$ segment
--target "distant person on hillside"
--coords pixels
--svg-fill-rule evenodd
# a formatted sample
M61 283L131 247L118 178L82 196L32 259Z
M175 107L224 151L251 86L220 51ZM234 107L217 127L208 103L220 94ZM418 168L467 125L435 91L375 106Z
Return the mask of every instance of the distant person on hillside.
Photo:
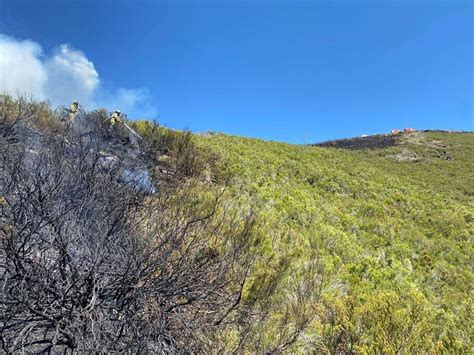
M118 124L119 125L124 123L121 111L117 110L109 117L109 119L108 120L110 124L110 127L114 127Z
M107 130L109 138L113 136L117 137L118 138L123 138L124 134L123 130L124 122L123 116L120 110L115 110L108 118L108 119L103 122L108 124L108 126Z
M115 136L123 138L122 141L128 142L134 145L138 145L138 141L143 138L130 127L126 123L122 114L120 110L116 110L107 120L109 124L108 131L110 134L113 130Z
M68 118L69 116L68 124L73 124L77 115L79 111L79 104L77 100L76 100L74 101L73 101L68 110Z

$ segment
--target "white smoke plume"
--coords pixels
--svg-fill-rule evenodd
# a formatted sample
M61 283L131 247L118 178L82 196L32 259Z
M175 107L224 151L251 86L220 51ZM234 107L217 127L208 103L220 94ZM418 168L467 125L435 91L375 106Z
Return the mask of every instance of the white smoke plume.
M72 101L76 99L88 109L104 107L110 110L119 109L132 117L144 117L153 118L157 113L156 109L149 101L149 96L147 90L142 88L135 89L123 88L106 88L102 85L99 74L93 64L84 53L65 44L61 45L49 55L45 55L40 45L32 40L19 40L12 37L0 34L0 93L5 93L13 95L22 94L31 95L35 98L43 100L47 99L54 105L68 105Z

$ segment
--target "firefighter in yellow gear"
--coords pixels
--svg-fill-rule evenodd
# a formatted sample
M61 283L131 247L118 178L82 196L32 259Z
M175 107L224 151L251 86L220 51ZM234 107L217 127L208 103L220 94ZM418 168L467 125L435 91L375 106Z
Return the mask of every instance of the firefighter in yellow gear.
M112 114L105 122L109 123L108 131L107 129L108 134L114 132L114 135L121 137L122 140L129 142L136 145L139 144L137 140L141 140L143 138L131 128L127 125L122 114L119 110L115 110Z
M69 122L71 124L74 122L77 115L79 111L79 104L77 100L73 101L68 110Z
M108 135L117 136L117 137L122 135L123 134L123 130L124 122L123 117L121 111L117 110L115 110L104 123L107 123L108 125L107 131Z
M124 123L123 120L121 112L118 110L117 110L109 117L108 121L109 121L111 126L116 126L117 124L119 125Z

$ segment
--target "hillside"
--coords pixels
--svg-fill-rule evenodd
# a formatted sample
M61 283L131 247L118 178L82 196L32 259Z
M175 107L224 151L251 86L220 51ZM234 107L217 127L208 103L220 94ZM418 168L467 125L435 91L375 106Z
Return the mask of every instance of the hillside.
M107 110L81 111L71 122L66 111L51 108L48 103L0 95L0 336L0 352L131 353L319 353L323 354L360 353L471 353L474 345L472 320L474 207L474 133L416 132L389 137L356 138L320 146L301 146L211 133L199 135L167 129L151 121L126 121L142 137L132 140L125 126L109 126Z
M266 241L265 251L273 256L272 262L261 266L261 275L255 276L255 282L261 282L283 261L290 264L285 281L280 287L281 294L272 311L281 315L294 307L290 289L298 279L309 273L308 265L316 262L315 290L307 305L313 314L300 347L334 353L338 351L404 353L444 351L466 353L473 349L472 294L473 290L474 180L474 133L415 132L401 135L396 144L385 148L353 150L291 145L217 134L198 137L199 144L220 154L235 172L234 193L255 210L259 218L258 231Z

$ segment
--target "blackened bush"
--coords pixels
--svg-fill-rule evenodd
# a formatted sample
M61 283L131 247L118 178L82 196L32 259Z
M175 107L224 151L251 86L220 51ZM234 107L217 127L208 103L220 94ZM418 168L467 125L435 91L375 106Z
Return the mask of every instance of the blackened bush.
M33 150L21 141L10 143L4 140L0 146L0 222L0 282L2 289L0 300L0 346L4 352L113 352L117 351L144 352L210 352L215 335L230 325L224 321L239 307L244 284L254 259L251 248L252 244L253 216L235 211L225 197L225 189L218 187L207 192L199 191L199 184L187 183L169 193L148 195L119 182L121 160L105 161L101 153L106 143L102 141L100 132L86 135L69 132L66 140L63 135L42 133ZM188 140L185 134L176 144L178 154L185 154Z

